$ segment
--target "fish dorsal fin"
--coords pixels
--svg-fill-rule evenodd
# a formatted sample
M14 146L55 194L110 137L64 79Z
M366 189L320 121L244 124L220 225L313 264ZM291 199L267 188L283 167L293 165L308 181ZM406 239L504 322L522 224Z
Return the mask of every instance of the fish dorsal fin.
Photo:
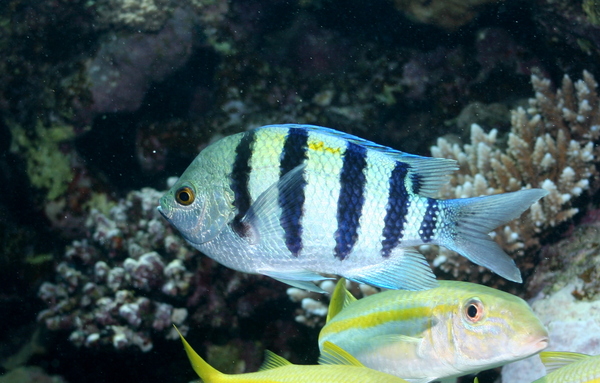
M266 238L279 238L283 232L283 228L287 225L293 225L302 206L302 201L295 196L301 195L304 182L303 171L307 165L301 164L289 171L257 197L250 207L248 211L241 221L248 229L248 235L249 241L253 244L261 243ZM279 249L272 249L276 251Z
M292 365L292 363L280 356L268 350L265 350L265 358L263 363L258 370L262 371L282 367Z
M340 347L336 345L329 341L324 342L320 357L319 358L318 363L322 365L344 365L360 367L364 367L364 365L357 360L357 359L347 352Z
M223 374L215 369L200 357L184 338L175 325L173 326L179 335L189 360L194 370L202 380L209 381L210 377L222 376Z
M337 283L333 293L332 294L327 315L326 322L327 323L341 311L346 307L357 300L346 288L346 282L345 278L340 278Z
M590 356L585 354L572 352L541 352L540 355L541 360L544 365L546 369L547 373L549 373L555 370L570 364L576 362L589 358Z
M421 196L435 198L442 185L448 181L447 176L459 169L456 161L452 159L419 156L406 153L346 133L323 127L311 125L291 124L276 125L276 126L291 129L297 128L304 129L318 133L332 135L351 142L362 147L382 153L396 161L405 163L410 166L408 173L412 186L412 192Z

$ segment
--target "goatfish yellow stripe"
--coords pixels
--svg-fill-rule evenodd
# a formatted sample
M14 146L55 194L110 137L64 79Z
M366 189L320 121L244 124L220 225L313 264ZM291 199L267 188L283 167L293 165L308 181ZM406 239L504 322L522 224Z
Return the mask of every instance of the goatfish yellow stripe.
M198 355L184 338L181 333L177 330L183 343L185 350L194 370L205 383L238 382L251 382L274 383L280 382L297 383L331 383L335 382L354 383L409 383L400 378L367 368L344 350L329 342L325 343L323 352L319 360L320 365L295 365L283 358L269 351L265 351L265 360L258 372L233 375L223 374L211 366Z
M425 383L433 380L456 377L495 367L527 357L544 349L548 342L548 333L525 301L513 295L484 286L465 282L449 281L440 281L438 287L422 291L390 290L357 300L349 294L342 279L338 283L332 296L327 322L319 336L319 343L332 342L347 351L367 367L395 375L414 383Z
M548 373L545 377L538 379L533 383L600 383L600 356L591 356L583 354L570 352L543 352L539 354L542 362L545 366Z

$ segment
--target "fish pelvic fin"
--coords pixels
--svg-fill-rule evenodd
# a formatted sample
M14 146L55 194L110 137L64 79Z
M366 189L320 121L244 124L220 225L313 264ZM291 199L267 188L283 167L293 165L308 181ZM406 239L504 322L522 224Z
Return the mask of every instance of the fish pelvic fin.
M345 365L359 367L366 367L349 353L338 346L329 341L325 341L318 361L319 365Z
M473 262L484 267L509 280L521 283L522 279L520 272L513 260L504 251L488 234L496 228L518 217L535 202L549 193L545 189L527 189L514 192L495 195L445 201L450 219L456 223L447 227L445 232L440 234L439 244L464 256Z
M546 369L547 373L549 373L567 365L589 358L590 356L585 354L572 352L541 352L540 355L541 360L544 365Z
M340 278L337 283L333 293L332 294L327 315L326 322L327 323L341 311L346 307L352 303L357 300L346 288L346 282L345 278Z
M414 291L430 289L438 285L436 278L431 269L424 256L418 252L413 248L408 248L396 247L385 261L369 266L363 267L344 273L345 278L359 283L363 283L381 288L410 290Z
M187 355L194 370L198 375L205 383L218 382L222 381L222 380L225 375L214 368L208 364L205 360L200 357L184 338L175 325L173 325L175 329L179 335L182 342Z

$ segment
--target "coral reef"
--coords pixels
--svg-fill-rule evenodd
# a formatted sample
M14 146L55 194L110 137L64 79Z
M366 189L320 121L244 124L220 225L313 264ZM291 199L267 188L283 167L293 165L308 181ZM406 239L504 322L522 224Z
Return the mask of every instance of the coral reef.
M143 351L149 351L157 337L175 339L174 322L182 332L187 332L190 322L213 331L222 327L235 332L245 320L253 320L263 307L284 298L284 292L280 283L265 277L242 274L218 265L206 257L201 257L168 224L157 211L156 204L163 192L147 188L132 192L115 204L100 203L107 211L92 209L86 223L87 237L73 241L56 267L56 280L41 284L38 295L49 307L37 316L50 330L67 330L71 332L69 338L76 346L97 347L111 345L118 350L134 346ZM286 349L285 341L279 347ZM246 360L254 364L256 360Z
M39 297L50 306L37 316L50 329L72 329L70 338L75 344L89 346L108 343L119 349L134 345L146 352L152 348L151 330L174 338L171 324L176 323L182 331L187 331L186 320L188 313L186 307L177 307L164 301L188 294L193 273L186 269L185 262L190 259L194 252L184 244L182 239L165 226L154 206L161 193L150 189L130 193L127 199L122 200L106 215L94 209L85 224L91 235L88 239L74 240L64 254L64 260L56 266L57 283L44 282L40 288ZM151 299L142 294L150 292Z
M527 109L520 107L512 111L511 119L512 129L505 141L499 137L496 128L487 133L478 125L471 125L471 143L462 146L440 137L432 150L433 157L453 158L459 162L460 170L451 176L450 182L442 191L442 198L462 198L514 191L524 188L538 187L546 189L550 194L537 203L519 219L496 231L494 237L505 249L521 256L524 249L539 246L539 233L571 218L578 210L573 204L574 199L590 188L590 179L596 175L597 150L593 143L600 135L600 105L597 93L597 84L590 73L584 72L583 79L573 83L568 76L564 76L561 89L553 91L549 80L532 75L532 83L536 93ZM451 271L451 263L462 262L443 250L441 255L452 262L441 262L441 270ZM521 264L521 269L528 272L534 264ZM452 275L457 278L460 267L455 267ZM593 193L598 185L593 185Z

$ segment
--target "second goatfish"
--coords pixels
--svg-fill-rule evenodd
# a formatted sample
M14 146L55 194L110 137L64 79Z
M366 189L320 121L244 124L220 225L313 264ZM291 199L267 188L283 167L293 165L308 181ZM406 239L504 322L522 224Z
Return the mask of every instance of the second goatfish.
M343 279L337 284L332 296L326 323L318 337L321 348L326 342L333 342L355 357L367 367L398 376L412 383L424 383L439 379L453 378L489 369L528 357L543 350L548 345L548 332L526 302L513 295L481 285L455 281L440 281L438 287L424 291L389 290L357 300L348 292Z
M346 352L333 344L327 343L319 362L325 365L295 365L267 350L265 361L258 372L233 375L223 374L212 367L197 354L180 333L181 338L186 352L194 370L204 383L220 383L224 382L237 383L248 383L252 382L273 383L281 382L294 383L407 383L404 379L367 368Z
M403 153L342 132L310 125L271 125L226 137L210 145L200 153L172 188L160 200L159 211L195 248L224 265L239 271L266 275L294 286L314 291L322 291L311 282L326 279L320 274L336 274L351 280L385 288L417 290L435 287L436 280L426 260L413 247L424 244L438 244L454 251L512 281L522 282L520 273L514 262L487 233L517 217L548 192L539 188L483 197L439 201L435 196L448 175L458 168L454 160L422 157Z
M541 378L532 383L600 383L600 356L592 356L579 353L567 352L543 352L539 354L542 362L545 366L548 373L545 377Z

